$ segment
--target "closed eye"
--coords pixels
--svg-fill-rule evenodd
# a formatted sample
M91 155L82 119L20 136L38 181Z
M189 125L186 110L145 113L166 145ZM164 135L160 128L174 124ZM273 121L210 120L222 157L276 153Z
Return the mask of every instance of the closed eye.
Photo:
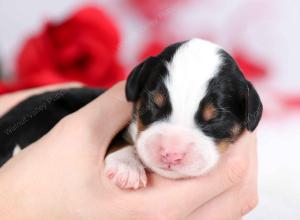
M154 91L152 92L148 90L146 92L149 98L149 101L154 104L154 106L158 109L159 109L165 104L166 100L166 99L165 95L157 91Z

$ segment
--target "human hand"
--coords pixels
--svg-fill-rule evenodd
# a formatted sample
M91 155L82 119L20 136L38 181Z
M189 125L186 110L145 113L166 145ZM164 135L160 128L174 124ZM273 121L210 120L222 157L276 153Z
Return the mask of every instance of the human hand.
M174 181L163 178L150 173L148 185L145 189L134 191L123 191L111 183L104 175L104 156L111 139L130 119L131 104L127 103L124 96L124 83L120 83L85 107L61 120L48 134L24 150L4 165L0 171L0 214L3 219L73 219L190 219L237 219L255 206L257 198L256 191L256 145L255 134L245 133L237 143L231 146L215 169L205 176L187 180Z

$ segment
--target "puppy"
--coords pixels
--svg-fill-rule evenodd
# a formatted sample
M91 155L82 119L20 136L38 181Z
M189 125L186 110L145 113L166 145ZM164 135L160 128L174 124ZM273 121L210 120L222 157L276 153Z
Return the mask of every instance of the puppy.
M134 103L132 119L129 125L116 136L112 143L105 159L105 173L118 187L126 189L135 189L146 186L147 178L144 167L166 178L178 179L203 175L216 165L222 153L235 141L245 129L252 131L256 128L260 120L263 108L259 96L250 82L246 80L238 66L232 57L220 47L212 43L199 39L193 39L187 41L176 43L168 47L155 57L150 57L133 69L128 78L126 86L126 96L129 101ZM75 111L100 95L104 91L88 88L79 88L45 93L29 98L15 107L0 120L1 142L0 154L2 163L12 156L14 147L17 145L23 148L39 138L53 127L62 117ZM24 117L32 106L41 106L41 102L48 104L46 108L24 123ZM58 94L63 94L54 101L54 97Z

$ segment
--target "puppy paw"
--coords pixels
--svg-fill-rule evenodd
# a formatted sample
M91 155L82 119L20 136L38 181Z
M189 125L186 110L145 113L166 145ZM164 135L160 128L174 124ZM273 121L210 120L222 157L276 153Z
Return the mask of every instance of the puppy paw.
M137 189L146 186L147 182L147 178L146 173L144 167L137 156L133 147L129 146L121 149L115 152L109 154L105 159L105 173L107 177L119 187L122 189Z

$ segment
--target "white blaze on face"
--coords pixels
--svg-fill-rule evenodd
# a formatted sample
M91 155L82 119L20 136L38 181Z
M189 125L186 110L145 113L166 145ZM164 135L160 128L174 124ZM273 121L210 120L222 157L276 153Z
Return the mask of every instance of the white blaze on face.
M190 176L198 176L206 172L217 163L219 156L216 146L212 139L206 136L197 126L195 120L195 115L199 107L200 101L204 98L209 80L214 77L223 61L218 53L220 48L216 45L206 41L198 39L193 39L181 45L175 53L171 61L166 64L169 74L165 80L165 84L168 91L172 110L171 114L164 122L160 121L156 122L140 134L136 144L138 153L145 165L163 176L171 178L180 178ZM160 159L163 150L173 157ZM172 165L166 168L164 162L161 162L167 160L172 161ZM172 143L172 138L174 138L178 141ZM182 157L177 155L184 155Z
M217 53L220 48L218 46L206 41L198 39L194 39L189 41L177 50L171 62L167 64L167 66L169 73L169 77L166 79L165 84L168 90L170 99L172 106L172 114L170 118L170 122L173 123L185 125L190 127L195 125L194 117L200 102L205 95L208 82L217 72L221 63L220 57Z

